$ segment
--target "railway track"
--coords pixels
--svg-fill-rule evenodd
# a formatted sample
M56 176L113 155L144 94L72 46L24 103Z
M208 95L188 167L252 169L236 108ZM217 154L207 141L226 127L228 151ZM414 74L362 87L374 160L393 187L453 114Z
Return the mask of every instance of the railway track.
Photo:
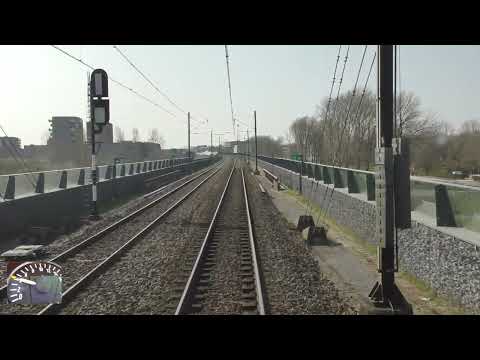
M63 300L62 304L43 307L39 305L24 306L13 306L6 303L6 286L0 288L0 297L3 301L0 307L0 313L7 314L30 314L34 313L41 314L54 313L60 310L63 305L71 300L78 291L116 259L139 239L149 232L156 224L222 169L222 165L210 168L204 171L150 202L146 205L119 220L58 255L49 260L56 263L65 268L63 279L64 285L67 289L63 294Z
M198 251L193 267L189 274L183 273L188 279L179 299L178 305L175 311L175 315L196 314L265 314L262 283L257 255L244 173L242 169L234 166L226 184L202 244L191 248Z

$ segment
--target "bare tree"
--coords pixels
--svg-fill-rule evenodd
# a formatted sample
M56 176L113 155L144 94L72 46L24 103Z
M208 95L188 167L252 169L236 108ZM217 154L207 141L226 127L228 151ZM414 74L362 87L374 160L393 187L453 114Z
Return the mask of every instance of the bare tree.
M297 146L296 150L301 154L302 154L305 160L310 160L312 156L312 145L313 135L312 131L314 127L315 123L315 119L313 117L303 116L305 117L298 118L291 124L290 129L291 136L294 140Z
M261 155L278 157L282 156L282 147L280 142L279 141L274 139L270 136L258 136L257 134L258 154ZM254 153L254 148L253 146L252 153ZM253 142L251 140L251 147Z
M160 135L158 129L154 128L149 131L148 140L149 142L158 143L163 148L165 144L165 140L164 140L163 136Z
M461 132L464 133L476 134L480 134L480 121L478 120L468 120L463 123L460 129Z
M158 129L154 128L149 131L148 140L149 142L158 143L159 143L160 137Z
M416 136L420 136L433 133L438 131L438 126L437 115L431 112L423 113L420 108L421 103L419 98L411 92L403 92L397 96L397 110L396 115L398 123L397 132L398 136L405 136L409 137Z
M123 130L118 126L115 126L115 130L114 128L116 142L120 142L125 141L125 138Z
M49 138L50 140L50 132L47 130L43 132L41 136L41 144L43 145L47 145L48 143Z
M137 142L140 141L140 137L138 128L133 128L132 131L132 140L133 142Z

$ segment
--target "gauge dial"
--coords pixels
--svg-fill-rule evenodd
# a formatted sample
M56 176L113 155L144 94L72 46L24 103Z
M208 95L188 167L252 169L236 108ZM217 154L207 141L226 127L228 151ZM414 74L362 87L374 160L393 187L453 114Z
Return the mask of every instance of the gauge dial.
M60 303L62 296L62 270L60 266L52 262L42 261L25 262L14 269L8 278L7 283L7 294L9 303L24 304L41 304Z

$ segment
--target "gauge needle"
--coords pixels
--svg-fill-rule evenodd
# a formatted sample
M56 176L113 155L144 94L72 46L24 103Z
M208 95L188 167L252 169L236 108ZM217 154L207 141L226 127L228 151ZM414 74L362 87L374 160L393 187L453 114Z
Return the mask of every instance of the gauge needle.
M34 281L30 280L17 277L13 275L11 277L12 279L17 281L23 283L31 285L36 285L38 284Z

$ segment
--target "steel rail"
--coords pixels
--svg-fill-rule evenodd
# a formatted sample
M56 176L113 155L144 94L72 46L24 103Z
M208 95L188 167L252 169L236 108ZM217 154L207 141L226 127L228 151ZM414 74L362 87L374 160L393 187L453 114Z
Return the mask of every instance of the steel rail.
M203 185L207 181L221 170L223 167L218 167L215 171L203 180L190 191L177 201L145 227L104 260L91 270L63 293L62 298L62 304L50 304L43 308L37 315L53 314L59 311L72 301L76 293L77 293L91 281L99 273L105 268L113 264L118 257L126 250L130 248L137 241L150 232L157 223L168 215Z
M262 283L260 275L259 263L258 262L252 223L250 209L243 168L241 170L242 178L243 190L248 223L249 236L251 252L255 280L257 303L258 303L257 308L260 315L265 315L265 309L263 297L263 292Z
M48 261L53 262L63 260L76 254L81 250L94 243L115 230L120 226L136 217L150 208L156 205L164 199L177 192L187 185L208 172L213 170L216 166L213 166L190 179L163 195L144 206L103 229L91 236L70 248L48 260ZM7 287L6 285L0 288L0 298L5 298L7 295ZM223 163L217 168L220 169Z
M201 266L204 260L205 254L205 250L209 241L211 240L214 230L214 229L220 209L224 202L225 195L230 184L231 179L235 168L236 161L235 159L233 166L218 204L207 231L196 259L188 280L185 287L174 315L179 315L185 312L189 304L190 298L193 293L194 289L194 285L199 278Z
M235 168L234 164L212 219L208 230L200 249L188 280L186 284L175 313L175 315L189 314L189 306L191 306L196 284L201 274L202 266L206 258L206 250L210 242L212 241L220 210L224 203L225 198L230 186L231 181ZM253 266L255 287L257 303L257 310L260 315L265 315L265 309L263 297L263 292L258 259L257 258L255 242L250 210L243 169L241 171L242 177L243 193L245 204L245 210L248 224L249 242Z

